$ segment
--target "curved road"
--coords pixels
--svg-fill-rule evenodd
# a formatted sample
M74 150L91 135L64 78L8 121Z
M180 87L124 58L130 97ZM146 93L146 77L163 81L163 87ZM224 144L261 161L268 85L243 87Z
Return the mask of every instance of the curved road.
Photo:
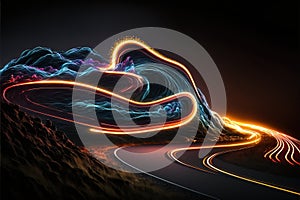
M191 167L188 167L177 162L173 162L168 166L152 172L145 173L159 179L187 189L194 192L198 193L200 200L203 195L210 199L260 199L264 198L271 199L299 199L298 195L293 194L242 180L216 172L209 173L209 172L200 170L205 168L198 156L198 150L194 150L190 151L186 151L182 157L185 163L200 169L195 169ZM144 172L147 165L152 165L150 164L156 160L141 157L139 156L134 157L131 152L139 152L156 151L157 155L161 160L162 155L164 155L165 159L170 159L165 152L160 151L161 145L152 145L150 146L140 146L120 148L114 150L114 156L121 162L129 167L141 172ZM244 169L236 166L227 164L219 160L215 159L214 164L217 164L221 168L231 168L236 173L258 173L251 170ZM169 150L175 149L175 146ZM289 181L297 181L296 179Z
M257 184L245 181L222 173L209 171L202 163L198 156L198 150L188 150L177 162L173 162L168 166L146 174L156 178L197 193L201 198L218 199L251 199L264 197L270 199L299 199L299 194L300 186L298 183L298 188L291 188L292 191L297 191L298 195ZM171 162L168 152L170 152L181 147L179 146L170 146L167 150L160 145L154 145L150 146L141 146L120 148L111 153L111 159L116 159L118 160L130 168L142 172L146 171L147 166L152 164L155 162ZM10 90L3 95L4 97L8 97L7 101L15 103L28 110L39 114L69 122L73 122L71 113L59 112L58 110L41 105L31 101L26 92L31 88L17 87L12 90ZM228 169L235 174L247 174L251 177L254 173L257 178L261 175L256 172L236 166L229 166L229 164L222 162L214 157L212 166L214 166L220 169ZM274 152L282 152L279 147L284 148L284 144L279 136L278 138L274 138L279 141L280 146L276 146ZM139 152L144 152L155 151L157 152L150 158L147 156L139 156ZM285 144L289 144L292 148L299 148L292 143L291 140L287 140ZM136 156L135 156L127 151L137 152ZM287 180L293 182L300 182L299 180ZM217 150L219 151L225 150L221 148ZM215 149L212 153L216 153ZM174 153L170 155L176 156ZM82 116L83 120L84 122L84 116ZM284 135L283 137L288 137Z
M199 159L198 154L199 147L191 148L187 151L180 158L176 156L182 150L180 146L175 145L161 148L161 145L126 147L119 148L109 152L111 156L110 159L118 160L130 170L134 169L136 171L145 173L153 177L178 186L199 194L200 199L206 198L211 199L260 199L264 198L273 199L299 199L300 193L300 185L296 183L296 188L286 188L286 184L276 186L256 180L252 177L258 177L269 176L264 173L256 172L252 170L246 169L223 162L215 157L225 152L239 150L250 147L259 142L262 134L265 134L275 138L277 143L274 148L265 153L264 157L278 163L282 162L286 162L293 166L300 165L299 159L300 151L300 141L285 134L269 129L255 125L236 122L226 119L222 119L226 126L249 136L246 140L236 144L222 145L212 151L210 155L203 160ZM121 95L102 88L93 86L88 84L64 80L43 80L39 81L31 81L12 84L7 87L3 90L3 98L8 102L14 103L27 110L34 113L51 117L69 123L75 122L88 128L90 132L96 132L112 134L126 134L130 133L135 134L149 132L148 127L131 127L125 126L122 128L127 128L125 133L118 127L111 124L100 128L98 121L91 119L84 115L65 111L47 105L39 101L43 97L55 97L60 94L56 91L53 94L46 91L49 87L57 90L62 89L72 90L76 86L81 90L92 92L94 96L98 93L107 98L113 97L117 99L121 102L130 103L136 106L147 106L156 105L168 102L178 98L184 97L190 100L192 106L189 113L180 120L152 126L150 131L157 131L171 129L179 127L188 123L193 119L197 112L197 102L195 96L187 92L183 92L149 102L139 102L126 98ZM194 90L198 99L202 102L202 95L200 94L192 75L186 66L157 52L139 40L129 38L120 42L114 47L110 64L100 70L111 75L124 75L135 82L128 85L124 85L124 91L137 89L142 82L142 77L135 74L110 70L114 69L126 45L136 45L144 49L156 58L170 64L185 74L187 78ZM148 167L156 164L158 166L169 162L170 164L151 172L146 172ZM300 182L300 181L284 177L284 182ZM280 177L267 177L269 180L280 179ZM71 96L62 96L64 100L71 99ZM74 116L78 117L78 120L73 120ZM37 101L34 100L33 96L37 96ZM225 146L230 147L230 150L224 148Z

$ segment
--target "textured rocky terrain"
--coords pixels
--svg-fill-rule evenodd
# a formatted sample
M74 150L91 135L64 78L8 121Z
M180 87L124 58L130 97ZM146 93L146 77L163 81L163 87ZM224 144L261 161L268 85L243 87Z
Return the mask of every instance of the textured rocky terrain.
M32 117L23 112L16 106L1 102L1 109L1 199L107 199L168 199L184 197L184 192L175 190L165 186L157 186L154 182L143 177L114 170L105 166L89 154L84 148L76 146L63 132L56 131L51 121L42 122L41 119Z

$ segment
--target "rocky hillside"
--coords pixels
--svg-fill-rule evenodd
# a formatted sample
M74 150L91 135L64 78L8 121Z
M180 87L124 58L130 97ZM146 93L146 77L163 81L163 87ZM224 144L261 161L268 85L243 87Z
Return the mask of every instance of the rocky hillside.
M67 138L63 132L56 131L50 121L44 124L39 118L34 118L19 110L18 106L9 105L1 102L1 199L56 199L54 200L63 199L169 199L180 196L172 192L162 191L166 188L157 187L152 181L133 174L129 174L117 171L107 167L98 161L93 157L84 149L77 146Z

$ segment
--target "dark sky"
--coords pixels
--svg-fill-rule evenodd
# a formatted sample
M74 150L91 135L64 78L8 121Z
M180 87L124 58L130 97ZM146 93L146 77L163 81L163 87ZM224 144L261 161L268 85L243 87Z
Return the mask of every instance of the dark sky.
M1 35L2 39L1 52L1 67L13 58L18 57L23 50L37 46L49 47L55 50L65 50L78 46L87 46L94 47L109 36L128 29L150 26L156 26L174 29L188 35L200 43L209 53L217 65L222 75L226 87L229 115L250 121L255 121L265 124L294 135L300 138L299 117L300 109L299 58L299 8L299 4L268 3L256 2L252 1L239 3L228 1L221 3L211 1L197 5L184 0L179 3L172 2L168 4L152 1L148 3L141 3L141 1L119 2L83 1L79 4L72 1L68 3L60 1L25 1L21 3L13 0L3 0L1 7Z

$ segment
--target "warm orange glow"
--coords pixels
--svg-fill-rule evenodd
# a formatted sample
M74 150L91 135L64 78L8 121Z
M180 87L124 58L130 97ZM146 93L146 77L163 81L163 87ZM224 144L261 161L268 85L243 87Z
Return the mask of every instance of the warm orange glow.
M149 107L153 105L157 105L181 98L186 98L190 100L192 106L191 111L188 115L183 117L179 120L175 120L170 122L168 122L161 124L150 124L150 126L141 126L139 127L135 126L131 128L127 127L117 127L113 128L109 127L104 127L98 126L100 127L93 126L89 124L78 122L77 123L87 126L91 127L89 131L94 132L112 134L139 134L143 133L176 128L187 124L193 119L197 112L197 102L195 98L191 93L185 92L178 93L164 98L148 102L140 102L132 100L112 92L108 90L86 84L72 81L56 80L44 80L40 81L36 81L32 82L20 83L5 88L3 95L6 101L9 102L5 94L10 88L28 85L37 85L41 84L50 85L58 85L77 86L81 87L85 89L97 92L103 95L111 97L123 102L138 106ZM71 121L64 118L58 117L61 119ZM50 116L52 117L59 118L57 117L52 115Z
M277 143L275 147L267 152L264 156L266 159L267 157L271 160L275 162L282 162L282 159L280 159L280 155L283 155L285 161L291 165L295 164L300 165L300 164L295 158L295 153L300 154L300 150L297 144L299 145L299 140L297 140L297 139L280 132L267 128L260 126L257 125L244 123L235 121L234 123L241 127L248 128L248 129L256 131L262 134L266 134L267 135L275 138Z
M140 102L122 96L122 93L131 90L135 90L143 85L143 78L137 74L126 72L121 72L113 71L118 63L120 56L126 51L122 49L130 45L135 45L142 48L156 57L168 63L173 65L185 73L191 83L198 98L202 100L192 75L185 65L166 57L153 49L140 40L133 38L128 38L117 43L112 51L110 64L105 67L97 68L104 73L118 75L125 75L135 82L117 93L95 86L79 82L62 80L47 80L19 83L6 87L3 91L3 98L8 102L10 102L6 95L8 90L16 87L27 86L37 86L41 85L67 87L79 87L84 90L96 93L98 95L103 95L121 102L128 103L135 106L142 107L149 107L154 105L158 105L181 98L186 98L190 101L191 107L187 115L178 120L169 121L156 124L150 124L146 126L117 126L109 124L101 124L101 127L78 121L76 123L87 126L91 132L95 133L114 134L140 134L148 132L152 132L176 128L187 124L193 120L198 111L198 104L196 98L190 92L181 92L167 97L152 101L146 102ZM181 164L198 170L207 171L207 170L180 161L176 156L179 151L206 149L209 148L224 148L232 150L240 150L251 147L260 142L264 134L275 138L276 142L276 146L269 150L262 156L274 162L285 162L293 166L300 165L299 157L300 153L299 140L280 132L261 126L253 124L240 122L231 120L225 117L222 122L224 126L235 130L246 138L237 142L226 143L209 146L198 146L183 148L178 148L168 152L169 156ZM300 193L281 187L237 175L220 169L213 164L213 159L217 156L227 151L222 151L203 158L203 165L212 170L247 181L294 194L300 195ZM70 118L57 116L30 108L24 107L26 109L41 114L70 122L74 122ZM27 98L27 101L39 107L55 110L44 105L36 103ZM33 90L31 87L25 91ZM70 115L73 113L65 113ZM212 111L213 115L216 112Z
M111 61L109 66L101 69L105 70L113 70L115 67L117 63L118 59L123 51L120 50L125 47L131 45L135 45L140 47L152 54L154 56L177 67L185 73L188 77L199 99L202 99L200 95L196 85L193 77L187 67L180 63L161 54L140 40L136 38L126 38L126 39L119 41L113 49L111 57Z
M275 162L282 162L282 160L278 157L282 154L286 162L291 165L300 165L299 161L296 161L295 154L300 154L299 145L300 141L292 137L274 130L270 129L260 126L231 120L228 118L224 118L224 122L225 126L229 127L236 130L241 133L245 134L249 134L246 141L232 142L234 143L219 144L211 146L202 146L182 148L175 149L169 152L168 155L177 162L192 168L203 171L205 169L195 167L183 162L176 157L176 153L182 151L193 150L197 150L209 148L229 148L229 150L218 152L204 158L203 161L203 165L208 168L214 171L222 173L230 176L261 185L275 189L298 195L300 195L300 193L283 187L277 186L257 180L241 176L221 169L213 165L213 159L219 155L229 152L234 151L241 150L252 147L260 141L263 134L271 136L275 138L277 143L275 147L267 152L264 157L269 159Z

